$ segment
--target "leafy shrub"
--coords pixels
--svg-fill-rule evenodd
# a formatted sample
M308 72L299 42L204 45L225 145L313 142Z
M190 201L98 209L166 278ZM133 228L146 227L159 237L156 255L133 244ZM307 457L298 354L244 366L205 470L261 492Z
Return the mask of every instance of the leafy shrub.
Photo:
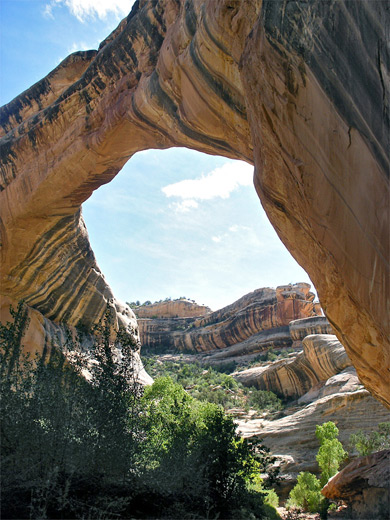
M347 452L343 449L342 445L337 438L339 431L335 424L331 420L329 422L316 426L316 436L321 444L316 459L319 465L321 472L321 485L324 486L331 477L336 474L339 469L341 462L347 457Z
M214 366L213 369L217 372L228 374L228 375L234 372L237 366L237 362L233 360L232 361L228 361Z
M265 495L264 502L269 505L275 508L279 507L279 498L275 491L272 489L268 489L264 490Z
M271 350L269 350L267 354L266 360L272 362L276 360L277 359L277 355Z
M256 388L252 388L249 397L249 405L258 410L268 410L277 411L283 408L282 402L274 393L270 391L258 390Z
M385 422L378 424L378 430L371 432L368 434L360 430L350 436L349 440L349 444L352 450L356 450L360 456L365 456L377 451L390 448L390 422Z
M306 511L313 512L318 512L320 508L321 503L324 498L321 492L321 484L318 478L310 472L301 472L298 477L296 486L291 490L287 504L288 507L294 507L302 508Z
M329 478L336 474L341 463L347 455L337 438L339 431L335 424L332 421L316 426L316 436L321 443L316 459L322 472L319 480L313 473L305 472L301 472L298 477L296 486L291 490L287 504L290 507L297 507L312 512L319 512L322 517L326 518L327 511L329 504L328 500L321 494L321 489L325 485Z
M248 490L249 484L262 468L256 445L236 435L234 422L219 406L195 400L178 384L166 377L159 379L144 392L137 382L132 352L137 347L128 331L120 330L113 342L109 313L95 331L96 337L93 353L96 363L91 363L80 353L77 338L68 336L67 350L73 353L74 361L71 365L53 344L50 350L32 360L22 354L22 337L28 321L26 308L21 304L16 311L12 310L14 321L0 326L1 353L0 389L2 394L1 420L2 518L84 518L106 520L113 518L229 518L233 511L240 511L244 506L248 518L258 519L269 516L261 494ZM92 381L87 381L79 374L88 367ZM122 363L118 363L115 356L119 349L123 353Z

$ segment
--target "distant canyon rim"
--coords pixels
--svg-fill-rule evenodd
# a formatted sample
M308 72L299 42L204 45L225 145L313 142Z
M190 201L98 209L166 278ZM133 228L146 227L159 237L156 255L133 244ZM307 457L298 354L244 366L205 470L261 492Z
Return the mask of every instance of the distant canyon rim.
M116 301L96 262L80 212L81 204L100 186L110 181L135 152L151 148L185 147L246 161L255 165L254 184L265 211L284 244L313 280L324 312L367 389L386 406L390 408L389 281L389 49L389 8L386 2L313 1L258 0L138 0L130 13L96 50L73 53L42 80L0 109L1 176L0 181L1 280L1 315L6 318L9 304L24 299L31 309L32 321L26 340L31 349L50 340L63 323L90 326L102 318L107 302L112 300L118 323L137 325L132 310Z

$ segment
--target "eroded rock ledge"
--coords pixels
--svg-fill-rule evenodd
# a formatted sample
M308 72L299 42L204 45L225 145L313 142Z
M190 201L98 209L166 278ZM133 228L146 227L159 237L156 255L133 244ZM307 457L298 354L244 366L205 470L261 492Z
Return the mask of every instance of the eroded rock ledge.
M275 362L269 365L251 368L237 373L233 377L247 386L253 386L263 390L271 390L281 396L289 398L298 398L311 390L315 387L318 394L322 388L320 384L352 365L343 347L334 335L317 334L306 336L303 340L303 351L292 357Z
M299 1L269 0L138 0L130 14L100 46L99 50L71 55L48 76L3 108L0 113L1 137L0 218L1 244L1 293L15 302L21 298L51 320L90 325L100 319L112 294L91 252L79 208L97 187L111 180L134 153L143 149L182 146L255 163L255 187L271 221L286 246L314 281L323 309L367 388L390 407L389 286L389 94L388 83L390 59L386 43L389 26L389 9L386 2L313 1L308 5Z
M342 500L347 502L349 515L353 518L365 520L387 520L390 515L390 450L384 450L379 452L360 458L352 462L328 481L328 482L321 492L328 498L335 500Z
M319 304L313 302L314 294L310 292L310 284L299 283L294 285L280 286L275 289L267 288L258 289L244 296L232 304L214 312L203 310L204 315L198 317L158 318L160 304L154 306L155 318L141 318L145 310L141 307L141 314L136 310L142 344L152 351L161 349L195 353L206 352L213 354L208 358L210 363L255 355L272 347L284 348L293 345L289 330L289 323L293 320L316 316L320 317L321 312ZM188 309L188 314L192 314L192 309Z

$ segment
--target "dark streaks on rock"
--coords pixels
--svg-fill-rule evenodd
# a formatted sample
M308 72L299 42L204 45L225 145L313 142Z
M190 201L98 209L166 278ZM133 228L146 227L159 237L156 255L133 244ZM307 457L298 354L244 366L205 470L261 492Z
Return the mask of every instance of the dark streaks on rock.
M390 25L389 10L385 2L357 2L353 1L339 2L326 2L315 0L311 3L289 2L285 0L264 0L262 9L265 29L270 42L275 41L274 48L283 55L283 48L297 52L312 70L320 84L349 126L356 127L364 137L381 165L385 175L389 175L390 165L388 150L390 127L389 118L384 118L385 106L381 76L373 70L378 61L378 42L384 42ZM389 47L383 46L384 63L389 67ZM363 69L366 73L360 74Z

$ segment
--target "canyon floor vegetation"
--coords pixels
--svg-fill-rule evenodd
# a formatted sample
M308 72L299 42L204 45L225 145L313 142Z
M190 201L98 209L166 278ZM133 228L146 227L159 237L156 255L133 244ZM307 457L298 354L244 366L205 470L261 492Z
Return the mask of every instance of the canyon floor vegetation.
M96 340L88 357L80 351L78 338L69 334L65 356L53 345L46 346L41 356L30 358L23 354L23 335L28 323L27 309L22 304L11 310L13 321L0 325L1 357L1 421L2 519L57 519L172 518L267 519L278 518L275 509L268 504L259 473L265 471L266 459L257 443L242 439L237 435L233 421L218 404L201 401L193 397L169 377L157 378L153 385L144 389L138 383L132 351L138 347L126 330L119 330L113 341L109 313L94 332ZM115 359L119 350L122 355L122 363ZM86 370L90 378L81 377Z
M202 401L221 405L226 411L235 408L252 409L269 414L277 413L284 408L284 403L272 392L246 387L236 380L230 375L220 371L217 367L207 367L197 362L160 360L158 356L151 355L143 357L144 365L147 371L153 378L164 377L169 377L182 386L191 396Z

